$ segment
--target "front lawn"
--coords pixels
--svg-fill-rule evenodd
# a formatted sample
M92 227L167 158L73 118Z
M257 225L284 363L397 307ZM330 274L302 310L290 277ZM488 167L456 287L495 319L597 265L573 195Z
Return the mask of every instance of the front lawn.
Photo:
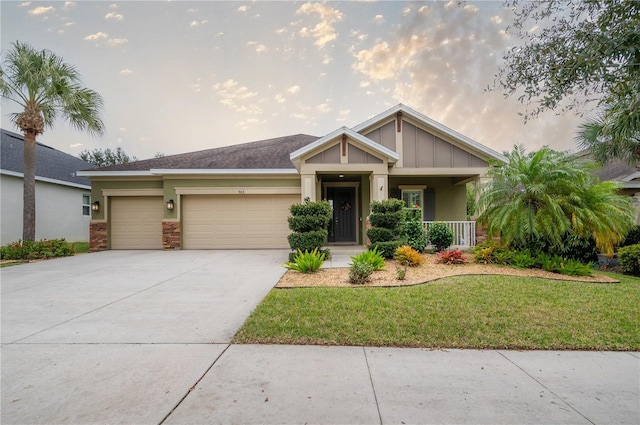
M322 287L313 288L273 289L248 318L234 339L234 343L301 344L451 348L622 350L640 350L640 279L616 274L622 283L610 284L563 281L524 277L488 275L451 277L422 285L391 288L354 287L348 288Z

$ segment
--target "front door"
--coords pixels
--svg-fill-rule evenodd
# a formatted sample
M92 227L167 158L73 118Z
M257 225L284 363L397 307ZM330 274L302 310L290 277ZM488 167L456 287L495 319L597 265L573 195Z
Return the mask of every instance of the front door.
M327 191L328 199L332 201L333 209L332 236L331 234L329 240L333 242L356 242L356 212L355 191L355 187L329 187Z

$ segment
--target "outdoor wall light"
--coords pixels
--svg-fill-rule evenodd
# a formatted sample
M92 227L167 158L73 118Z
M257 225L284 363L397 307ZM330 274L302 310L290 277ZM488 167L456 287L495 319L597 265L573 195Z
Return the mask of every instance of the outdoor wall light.
M174 203L173 199L169 199L171 200L167 201L166 208L169 210L173 210L174 208Z
M99 211L100 209L100 202L98 201L96 201L92 203L91 206L92 211Z

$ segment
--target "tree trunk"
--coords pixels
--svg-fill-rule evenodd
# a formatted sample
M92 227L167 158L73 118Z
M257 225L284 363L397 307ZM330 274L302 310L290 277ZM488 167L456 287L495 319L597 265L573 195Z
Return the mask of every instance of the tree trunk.
M36 134L32 131L24 131L24 154L23 187L23 241L30 240L35 240L36 224L35 188L36 154Z

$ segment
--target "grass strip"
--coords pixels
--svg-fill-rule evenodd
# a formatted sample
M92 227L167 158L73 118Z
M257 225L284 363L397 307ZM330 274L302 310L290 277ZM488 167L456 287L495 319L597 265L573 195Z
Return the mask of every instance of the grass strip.
M619 275L620 284L602 284L492 275L488 276L461 276L448 278L418 286L390 288L337 288L331 287L284 289L273 289L251 314L234 338L235 343L295 344L417 347L439 348L510 349L640 350L640 279Z

